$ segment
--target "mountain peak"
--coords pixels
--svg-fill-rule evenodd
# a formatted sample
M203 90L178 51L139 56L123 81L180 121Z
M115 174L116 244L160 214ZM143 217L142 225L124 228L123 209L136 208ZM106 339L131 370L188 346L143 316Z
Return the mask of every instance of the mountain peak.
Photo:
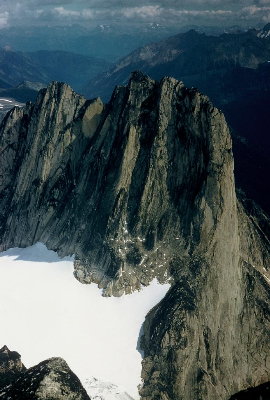
M86 392L77 376L71 371L66 361L59 357L55 357L44 361L29 369L26 369L21 362L20 359L12 362L10 361L4 365L0 360L0 395L1 399L6 400L10 399L17 400L22 398L33 399L53 399L62 400L66 399L89 400L89 397ZM9 352L8 346L4 346L0 351Z
M153 80L146 74L141 71L137 70L132 72L131 73L129 82L135 82L139 83L146 82L153 82Z
M10 351L8 347L5 344L0 350L0 388L13 382L20 374L26 370L26 369L21 360L21 357L19 353L15 351Z
M0 353L6 353L6 354L10 352L10 351L6 345L5 345L0 349Z
M270 23L267 23L263 28L262 30L265 31L269 31L270 29Z
M270 37L270 23L268 23L257 33L257 37L261 38L266 39Z
M0 350L0 360L5 360L10 359L14 360L16 359L20 359L20 357L21 357L19 353L15 351L10 351L8 347L5 344Z

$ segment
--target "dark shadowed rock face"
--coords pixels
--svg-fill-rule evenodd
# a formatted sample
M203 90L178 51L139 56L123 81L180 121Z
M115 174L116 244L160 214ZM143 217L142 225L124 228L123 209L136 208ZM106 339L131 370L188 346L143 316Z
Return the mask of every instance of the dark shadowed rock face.
M7 385L16 379L20 374L26 370L26 369L21 360L21 358L20 354L15 351L10 351L7 346L3 346L0 350L0 388Z
M23 109L15 109L8 114L0 128L1 161L0 170L0 196L1 247L27 246L39 241L64 255L76 253L75 276L84 283L96 282L105 289L105 294L121 295L148 283L156 276L161 282L170 279L173 285L163 301L147 315L141 346L144 352L141 395L144 400L226 400L241 390L269 381L270 377L269 238L261 228L270 226L267 217L259 212L250 212L246 204L236 198L233 171L233 160L230 135L223 115L198 91L185 88L181 82L167 77L157 83L140 73L134 73L127 87L117 87L108 106L98 100L88 101L76 94L66 85L54 83L40 93L36 103Z
M268 381L267 383L260 385L257 387L248 389L240 392L231 397L230 400L269 400L270 398L270 384Z
M77 377L69 368L66 362L60 358L52 358L41 363L19 374L16 380L9 385L0 389L0 396L1 400L6 400L8 399L17 400L89 400L89 397Z

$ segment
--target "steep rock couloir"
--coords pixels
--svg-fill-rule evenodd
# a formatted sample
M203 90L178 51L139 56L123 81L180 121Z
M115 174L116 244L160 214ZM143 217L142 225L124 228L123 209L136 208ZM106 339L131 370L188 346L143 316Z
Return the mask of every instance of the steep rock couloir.
M228 399L240 390L269 381L270 370L269 361L269 240L261 226L269 226L268 218L258 213L251 214L236 197L233 173L233 160L230 135L223 116L198 90L185 88L182 83L168 77L156 82L139 73L134 73L127 87L116 88L108 105L103 105L99 99L88 101L73 92L67 85L54 83L40 93L36 103L23 109L16 108L7 115L0 128L1 162L0 202L1 244L3 249L13 246L28 246L39 240L64 255L76 253L75 276L83 283L97 282L107 295L121 295L147 284L156 276L160 282L171 280L173 286L163 301L150 312L146 319L141 345L145 355L143 363L141 397L147 400L205 400Z

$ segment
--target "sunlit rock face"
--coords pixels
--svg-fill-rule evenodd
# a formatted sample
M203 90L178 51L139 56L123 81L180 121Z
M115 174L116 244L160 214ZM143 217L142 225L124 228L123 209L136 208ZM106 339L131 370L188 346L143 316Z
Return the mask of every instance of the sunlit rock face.
M261 220L247 214L241 202L236 199L233 171L233 159L229 131L223 116L208 100L195 89L188 89L180 82L168 77L156 82L139 73L134 73L127 87L117 87L108 105L103 105L99 99L88 102L65 85L54 83L40 94L35 104L11 111L0 126L0 137L3 161L1 165L1 241L3 249L12 246L27 246L39 240L64 255L76 253L75 276L83 283L97 282L107 295L121 295L148 283L156 276L161 283L169 279L174 285L161 303L152 310L146 319L141 345L144 351L141 396L148 400L191 400L226 400L235 393L252 385L269 381L269 359L269 241L261 229ZM267 218L263 217L264 227L269 225Z
M232 159L231 144L224 118L211 104L207 98L194 90L186 89L182 83L170 78L165 78L160 82L155 82L140 73L134 73L128 86L116 89L109 104L105 107L99 99L89 102L75 93L66 85L54 83L46 90L41 92L35 105L22 109L14 109L3 122L0 132L3 160L1 167L1 202L2 248L30 245L39 240L62 254L76 254L75 275L82 282L96 281L110 294L120 294L134 290L142 284L148 284L155 276L163 282L172 276L170 264L178 254L187 254L214 228L221 206L215 203L221 181L218 176L220 167L225 161L224 169L229 168L226 189L228 193L233 190L232 165L226 162Z

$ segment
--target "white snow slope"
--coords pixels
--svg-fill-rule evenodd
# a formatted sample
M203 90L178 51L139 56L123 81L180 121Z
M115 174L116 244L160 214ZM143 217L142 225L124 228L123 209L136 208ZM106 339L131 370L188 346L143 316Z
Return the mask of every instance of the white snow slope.
M86 390L91 400L133 400L133 398L122 388L109 382L104 382L92 377L82 382L84 387Z
M94 376L103 381L109 381L124 388L133 398L138 398L137 384L140 384L141 356L136 349L139 332L147 312L162 299L169 288L168 284L160 285L155 281L149 286L138 292L119 298L109 298L101 296L101 290L95 285L82 285L73 276L73 259L69 257L60 259L55 252L49 251L41 242L25 249L11 249L0 254L0 312L1 318L0 347L5 344L11 349L19 352L26 367L32 366L50 357L59 356L64 358L81 380Z

